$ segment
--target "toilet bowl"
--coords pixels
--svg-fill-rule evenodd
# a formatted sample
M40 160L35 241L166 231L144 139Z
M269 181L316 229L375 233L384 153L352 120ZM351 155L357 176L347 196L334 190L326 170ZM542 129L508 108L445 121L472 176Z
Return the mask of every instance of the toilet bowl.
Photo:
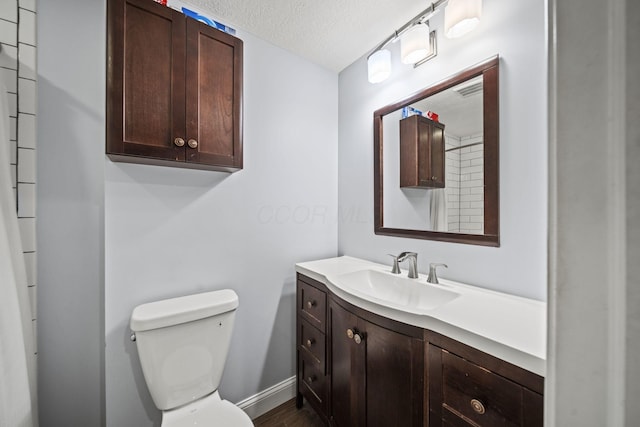
M217 391L210 395L179 408L163 412L162 427L181 427L204 426L254 426L247 414L239 408L228 401L221 399Z
M162 427L204 426L209 427L238 427L253 426L249 416L238 407L220 397L218 390L229 348L238 301L237 294L231 290L220 290L159 301L140 305L134 309L131 316L130 325L138 350L140 362L148 389L157 408L162 411Z

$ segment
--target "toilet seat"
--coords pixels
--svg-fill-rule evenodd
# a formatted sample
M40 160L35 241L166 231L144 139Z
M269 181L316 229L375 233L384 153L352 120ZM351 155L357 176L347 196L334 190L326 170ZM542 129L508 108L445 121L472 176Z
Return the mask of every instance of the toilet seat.
M205 397L176 409L163 411L161 427L253 427L253 424L249 416L241 409L230 402L221 399L217 391Z

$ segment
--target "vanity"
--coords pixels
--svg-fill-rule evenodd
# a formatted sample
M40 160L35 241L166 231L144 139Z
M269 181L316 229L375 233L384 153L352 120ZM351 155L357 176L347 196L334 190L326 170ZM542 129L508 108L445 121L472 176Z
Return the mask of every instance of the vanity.
M296 264L297 280L297 407L306 400L328 425L340 427L495 426L543 427L543 399L546 358L546 303L435 278L435 263L429 277L417 274L415 253L404 252L394 260L410 259L410 271L397 274L397 262L392 267L346 256ZM374 196L374 231L376 235L495 247L500 247L499 158L500 139L499 78L500 59L497 55L373 112Z
M301 408L304 398L330 426L542 426L546 344L546 303L540 302L440 279L440 284L429 284L424 275L408 280L406 270L399 275L390 274L391 267L345 256L296 264L297 280L297 405Z

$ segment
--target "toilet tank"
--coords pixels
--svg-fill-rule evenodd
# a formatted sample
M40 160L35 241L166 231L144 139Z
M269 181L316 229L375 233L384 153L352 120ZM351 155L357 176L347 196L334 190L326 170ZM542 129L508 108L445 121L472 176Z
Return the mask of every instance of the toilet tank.
M220 290L159 301L140 305L133 310L130 322L130 328L135 334L139 357L146 383L157 409L165 410L172 409L201 398L217 390L223 371L229 347L238 300L237 294L231 290Z

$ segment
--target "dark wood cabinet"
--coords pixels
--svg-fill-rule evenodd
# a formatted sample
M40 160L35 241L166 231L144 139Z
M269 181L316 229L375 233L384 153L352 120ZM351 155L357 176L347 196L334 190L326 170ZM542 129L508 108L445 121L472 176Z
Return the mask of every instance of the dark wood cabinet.
M332 425L340 427L373 426L423 426L424 366L424 343L422 339L422 330L377 317L332 297L329 302L328 321L330 328L330 418ZM374 323L379 320L383 320L384 326Z
M365 348L366 344L361 344L365 333L358 330L358 317L342 308L330 300L329 307L329 320L332 333L330 337L330 356L331 360L330 389L330 399L331 403L330 416L333 425L340 426L360 426L364 424L360 421L366 408L363 395L364 389L364 379L365 373L364 366ZM358 334L359 344L354 340L354 331ZM348 329L352 331L351 338L345 334Z
M242 108L243 44L241 40L190 18L172 9L148 0L109 0L107 4L107 137L106 152L111 159L118 161L218 170L232 172L242 168Z
M430 341L436 341L439 345L430 343L428 351L429 367L429 426L508 427L543 427L543 397L544 379L521 368L442 336L430 332Z
M304 397L328 425L342 427L484 426L539 427L543 426L543 400L544 378L486 353L434 332L386 318L357 307L337 297L321 283L299 273L297 279L297 407L302 407Z
M296 340L297 370L297 407L301 408L303 396L322 418L327 423L328 405L329 381L327 361L326 312L327 291L323 284L302 275L298 275L296 303L297 307L297 336Z
M444 125L420 115L414 115L400 120L400 187L415 188L445 188L445 150Z

